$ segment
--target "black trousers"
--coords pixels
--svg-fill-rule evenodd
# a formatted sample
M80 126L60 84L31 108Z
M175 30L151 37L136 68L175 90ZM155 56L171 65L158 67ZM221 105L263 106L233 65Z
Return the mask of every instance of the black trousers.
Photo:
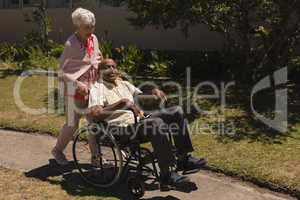
M137 139L142 142L151 142L153 148L154 154L157 158L159 167L162 172L166 172L169 171L169 167L173 166L176 161L172 151L172 146L169 139L169 135L170 133L174 141L175 146L179 154L186 154L193 151L193 149L189 133L183 111L181 107L177 106L165 109L160 111L152 113L150 117L146 119L140 120L137 124L126 127L121 127L112 134L119 135L119 139L124 143L130 142L130 140Z

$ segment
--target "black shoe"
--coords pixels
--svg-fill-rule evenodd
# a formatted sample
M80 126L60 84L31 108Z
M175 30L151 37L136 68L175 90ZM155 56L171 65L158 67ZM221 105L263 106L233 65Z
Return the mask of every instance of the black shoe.
M187 155L185 158L177 161L177 170L180 171L189 171L199 169L207 164L207 163L206 159L202 158L198 159L191 156L192 155Z
M162 175L161 178L161 191L165 191L171 189L169 188L175 187L181 184L188 183L190 182L190 179L186 176L181 175L175 172L170 172L170 173L166 175ZM172 187L169 187L170 186Z

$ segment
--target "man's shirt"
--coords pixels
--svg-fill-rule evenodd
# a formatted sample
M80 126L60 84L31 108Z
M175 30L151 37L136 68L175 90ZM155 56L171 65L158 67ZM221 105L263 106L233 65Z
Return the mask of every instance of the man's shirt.
M100 81L91 86L89 98L89 108L94 106L99 105L104 107L115 103L125 98L133 102L134 102L134 95L143 93L142 91L127 81L117 80L115 85L111 83L104 81ZM129 125L134 123L134 117L132 112L128 110L119 110L112 113L109 117L104 120L113 125L125 127Z

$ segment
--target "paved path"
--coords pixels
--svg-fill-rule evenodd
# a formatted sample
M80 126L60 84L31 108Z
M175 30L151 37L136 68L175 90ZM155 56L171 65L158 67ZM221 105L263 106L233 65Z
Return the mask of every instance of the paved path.
M294 198L281 194L272 192L268 190L257 187L249 183L243 182L221 175L205 171L201 171L196 174L190 175L191 179L195 184L196 189L194 191L184 192L175 191L165 192L160 192L156 190L146 192L145 199L166 199L174 200L178 199L187 200L260 200L289 200ZM26 173L39 169L42 166L47 166L51 157L50 151L55 143L55 138L45 135L28 134L19 132L0 130L0 165L7 168L20 170ZM69 145L67 151L67 158L72 159L70 150L72 145Z

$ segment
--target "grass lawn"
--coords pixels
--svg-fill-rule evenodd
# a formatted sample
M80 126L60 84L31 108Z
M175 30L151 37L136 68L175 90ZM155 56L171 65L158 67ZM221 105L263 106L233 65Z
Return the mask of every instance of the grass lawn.
M267 183L279 188L293 190L300 192L300 136L299 103L298 98L289 105L290 113L289 112L290 121L289 132L284 134L280 134L270 130L260 124L251 118L243 105L234 103L243 101L234 100L229 98L229 102L225 114L226 118L225 123L233 123L235 127L236 135L232 136L224 136L216 134L215 129L211 133L204 129L200 131L195 129L196 125L217 125L219 121L217 115L204 116L196 118L190 122L190 127L193 133L193 142L197 155L207 157L211 168L217 169L229 174L237 175L246 179L263 183ZM14 102L13 95L13 87L17 76L13 75L4 76L0 80L0 90L1 94L0 103L0 127L5 128L10 128L18 130L35 131L57 135L64 121L64 117L56 114L32 115L26 114L18 109ZM37 77L33 76L25 80L21 91L22 97L26 105L36 108L40 108L47 105L47 79L44 77ZM56 192L42 194L45 195L54 195L61 193L68 199L66 194L58 190L58 186L51 186L43 182L43 191L48 186ZM215 104L206 102L202 106L216 111L220 108ZM37 182L30 180L28 186L18 187L27 191L31 185L38 184ZM15 177L21 177L21 175L8 171ZM0 191L7 186L2 181ZM6 175L0 169L1 178ZM21 185L27 181L20 178ZM34 190L31 191L42 193L40 189ZM8 194L13 195L11 189L11 192L3 190ZM19 180L11 184L19 185ZM242 98L240 94L236 97Z

